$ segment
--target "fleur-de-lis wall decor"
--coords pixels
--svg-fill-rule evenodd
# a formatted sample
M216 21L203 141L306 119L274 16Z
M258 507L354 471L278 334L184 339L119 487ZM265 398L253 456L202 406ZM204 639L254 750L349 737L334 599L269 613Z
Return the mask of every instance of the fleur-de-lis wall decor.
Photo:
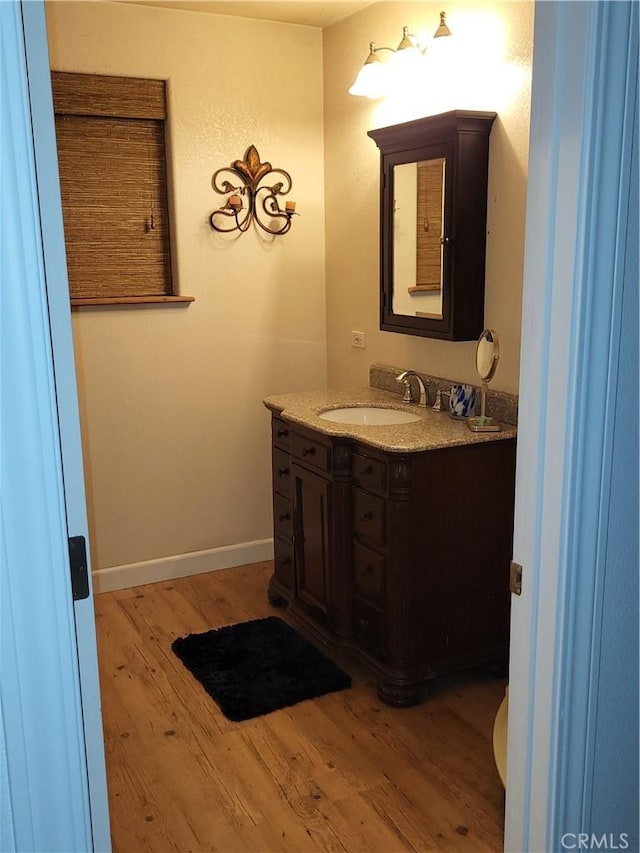
M210 224L215 231L226 233L236 231L245 232L254 221L265 232L274 235L282 235L290 230L296 206L296 201L285 201L284 208L280 207L279 196L286 196L292 188L291 176L285 171L274 167L268 162L261 163L257 149L252 144L246 151L244 160L235 160L230 167L223 167L215 172L212 179L212 186L217 193L228 195L225 204L210 215ZM270 185L261 183L266 176L271 175L280 175L283 179Z

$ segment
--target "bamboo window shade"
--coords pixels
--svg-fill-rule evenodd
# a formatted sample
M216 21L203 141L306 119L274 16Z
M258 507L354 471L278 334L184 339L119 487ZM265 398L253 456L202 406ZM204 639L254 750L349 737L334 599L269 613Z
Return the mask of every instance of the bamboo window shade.
M53 72L52 81L69 285L72 305L90 299L103 300L132 297L170 297L172 291L164 132L166 114L165 81Z
M445 157L419 162L417 168L417 232L416 236L417 286L439 290L441 286L441 255L442 249L441 240L443 228L443 202Z

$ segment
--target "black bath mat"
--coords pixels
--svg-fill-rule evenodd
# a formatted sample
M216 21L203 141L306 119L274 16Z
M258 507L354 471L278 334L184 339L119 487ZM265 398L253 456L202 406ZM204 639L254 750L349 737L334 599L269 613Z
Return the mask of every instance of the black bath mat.
M350 687L351 678L282 620L276 617L266 617L176 639L172 645L172 650L199 681L219 706L223 714L232 721L240 721L263 715L305 700Z

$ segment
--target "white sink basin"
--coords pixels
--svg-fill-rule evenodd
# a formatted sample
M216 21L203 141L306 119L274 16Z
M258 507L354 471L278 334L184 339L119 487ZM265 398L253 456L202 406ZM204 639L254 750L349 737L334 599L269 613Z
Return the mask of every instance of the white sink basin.
M349 407L345 408L338 408L319 413L321 419L337 423L356 425L383 425L404 424L419 421L421 416L405 411L380 407Z

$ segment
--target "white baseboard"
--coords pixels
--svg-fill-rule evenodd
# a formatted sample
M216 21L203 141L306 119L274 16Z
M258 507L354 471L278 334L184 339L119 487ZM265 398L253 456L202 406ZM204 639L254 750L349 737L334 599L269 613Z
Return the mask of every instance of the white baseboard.
M94 593L106 592L146 584L273 559L273 539L266 539L250 542L182 554L141 562L98 569L92 572Z

